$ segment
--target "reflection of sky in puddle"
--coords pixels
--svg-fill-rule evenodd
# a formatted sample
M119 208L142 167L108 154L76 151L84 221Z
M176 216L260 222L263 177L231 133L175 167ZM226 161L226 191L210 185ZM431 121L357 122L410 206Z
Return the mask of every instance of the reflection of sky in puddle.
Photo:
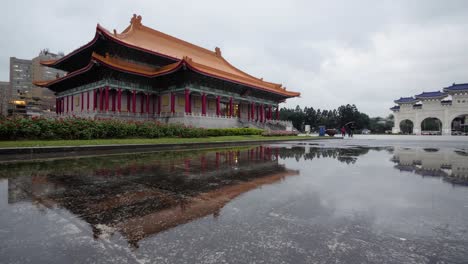
M280 144L262 147L132 155L6 165L0 166L0 226L0 255L6 256L7 261L32 259L36 262L62 263L72 254L80 263L92 258L101 262L156 262L167 263L200 262L230 262L301 263L316 260L323 262L393 262L397 263L439 260L454 262L466 259L468 246L468 189L466 185L468 169L468 157L451 149L392 147L393 148L351 146L340 148L317 145Z

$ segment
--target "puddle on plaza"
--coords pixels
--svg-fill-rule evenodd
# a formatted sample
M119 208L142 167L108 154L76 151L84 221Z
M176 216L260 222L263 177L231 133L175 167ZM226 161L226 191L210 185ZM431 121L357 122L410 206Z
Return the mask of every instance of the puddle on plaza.
M440 262L463 263L468 258L468 154L464 149L389 147L328 147L318 144L277 144L271 145L224 149L137 154L0 165L0 262L67 263L71 262L128 263L216 263L225 262L248 263L319 263L336 262L359 263L401 263Z

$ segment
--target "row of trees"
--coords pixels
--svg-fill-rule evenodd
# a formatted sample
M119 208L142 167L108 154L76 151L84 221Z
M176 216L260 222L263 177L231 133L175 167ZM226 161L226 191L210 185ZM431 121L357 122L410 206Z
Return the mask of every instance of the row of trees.
M380 118L382 117L371 118L366 114L359 111L355 105L346 104L341 106L336 109L328 110L315 109L312 107L304 107L303 109L298 106L295 108L284 108L280 109L280 118L284 120L288 120L292 121L294 127L303 132L305 125L310 125L312 130L318 130L319 126L323 125L327 128L336 128L338 129L350 122L355 122L355 128L359 130L366 128L376 133L383 133L387 130L391 130L393 123L393 116L389 116L388 118Z

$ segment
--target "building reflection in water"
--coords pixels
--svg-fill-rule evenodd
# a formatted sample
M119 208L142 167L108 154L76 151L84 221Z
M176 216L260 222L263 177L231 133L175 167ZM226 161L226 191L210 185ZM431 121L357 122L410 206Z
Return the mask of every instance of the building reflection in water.
M145 154L135 154L4 165L0 165L0 178L8 178L8 203L13 204L19 202L29 201L42 208L63 208L82 219L90 225L95 238L119 232L134 247L138 247L138 242L144 238L199 218L209 216L218 217L223 207L238 196L265 185L281 182L286 177L298 175L298 171L288 169L280 161L286 159L292 159L308 161L325 158L331 158L346 164L354 164L360 156L368 154L372 150L380 151L384 150L393 153L392 161L398 164L394 167L402 171L410 171L423 176L440 176L451 183L467 185L468 167L468 153L461 151L430 149L380 148L353 147L349 148L323 148L311 146L276 147L266 146L258 146L238 149L169 152Z
M468 186L468 153L462 150L427 148L407 148L399 147L394 149L394 154L392 161L396 163L395 168L401 171L412 172L422 176L443 177L443 180L456 185L463 185Z
M261 186L278 182L288 176L297 175L299 171L289 170L279 163L279 148L259 147L233 150L172 152L105 157L101 157L0 166L0 176L8 178L8 203L29 201L39 206L64 208L90 224L95 238L99 238L103 232L120 232L133 247L138 247L138 241L146 237L205 216L219 216L221 210L228 202L242 194Z

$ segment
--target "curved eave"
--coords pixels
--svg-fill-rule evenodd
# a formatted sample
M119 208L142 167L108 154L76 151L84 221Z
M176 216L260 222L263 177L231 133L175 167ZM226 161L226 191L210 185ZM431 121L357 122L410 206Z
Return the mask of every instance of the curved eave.
M38 81L33 83L36 85L42 87L47 87L49 88L53 85L65 80L86 72L93 68L93 66L97 64L102 65L111 69L117 71L140 76L148 78L152 78L172 73L177 71L184 66L185 66L193 71L206 76L231 82L267 92L276 94L287 98L300 96L301 93L285 91L287 92L278 91L272 88L237 80L232 79L222 73L218 74L210 73L203 69L203 67L197 65L189 60L184 59L180 61L163 67L157 70L152 71L148 70L140 69L118 64L110 59L93 53L91 62L85 67L55 80L49 81Z
M67 60L76 54L84 50L85 49L90 47L96 43L99 38L99 35L97 30L94 37L91 41L75 50L63 57L57 60L53 60L41 61L40 62L41 65L54 68L63 62Z
M40 87L44 87L48 88L52 90L51 86L60 82L71 78L78 75L86 72L90 70L94 67L95 64L94 61L90 61L90 63L86 66L85 67L66 75L57 79L49 81L34 81L33 84Z
M201 67L196 65L195 63L188 61L187 62L187 67L196 72L203 75L218 79L242 85L256 89L272 93L283 96L288 98L301 96L300 95L300 93L296 92L284 91L286 92L278 91L275 89L267 87L263 87L260 85L254 84L244 81L238 80L234 80L234 79L229 77L222 74L217 74L208 72Z
M180 61L172 64L167 65L157 70L153 71L138 69L127 67L112 62L98 55L93 55L93 59L97 62L105 66L114 70L122 72L140 76L150 78L152 78L172 73L180 69L184 65L184 61Z
M97 55L93 54L92 59L89 64L85 67L64 76L60 78L50 81L36 81L32 83L35 85L41 87L45 87L49 88L53 85L68 79L72 78L77 75L82 74L92 69L96 65L102 65L113 70L131 74L149 78L152 78L164 75L169 74L178 70L183 66L183 61L176 63L168 65L158 70L154 71L147 71L135 69L128 68L109 61L102 57Z

